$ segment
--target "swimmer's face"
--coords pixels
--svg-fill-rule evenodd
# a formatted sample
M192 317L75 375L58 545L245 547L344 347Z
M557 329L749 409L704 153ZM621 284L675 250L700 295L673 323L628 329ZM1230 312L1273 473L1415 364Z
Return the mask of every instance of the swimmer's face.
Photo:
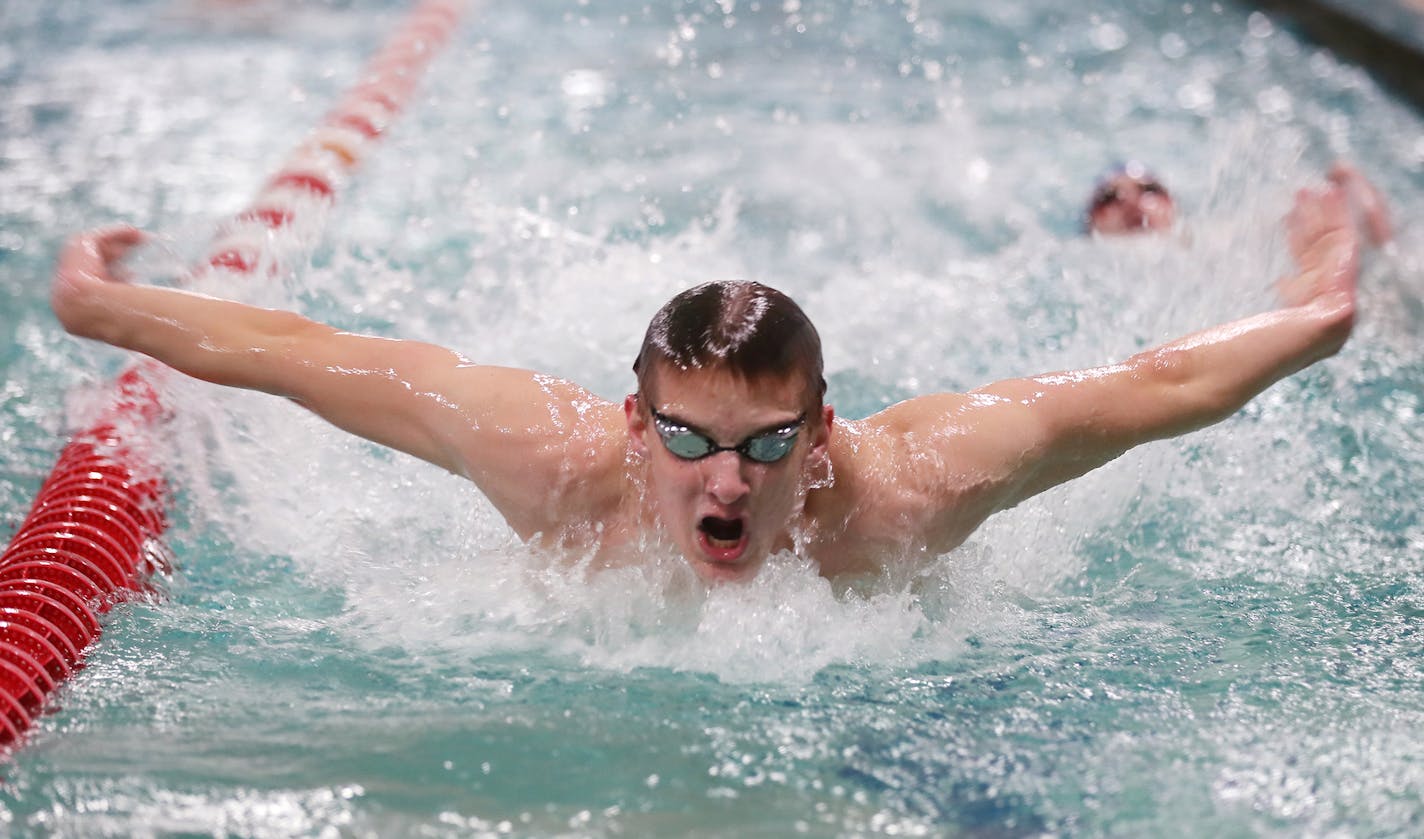
M1161 183L1149 175L1135 175L1122 171L1103 182L1095 191L1090 202L1088 212L1089 226L1092 231L1108 235L1116 235L1155 231L1165 231L1171 227L1175 218L1175 206L1170 195Z
M825 465L833 411L828 407L809 409L803 380L797 377L745 380L721 370L678 371L662 366L652 378L652 393L627 399L625 407L632 446L649 464L648 491L662 527L699 575L709 581L750 579L770 553L791 546L791 530L798 524L809 479ZM736 447L755 437L763 438L743 447L749 452L721 451L694 460L677 455L664 440L652 410L662 416L662 432L693 431L720 447ZM756 460L776 453L794 425L794 438L784 455L770 463ZM696 441L688 438L672 442L673 448L696 454Z

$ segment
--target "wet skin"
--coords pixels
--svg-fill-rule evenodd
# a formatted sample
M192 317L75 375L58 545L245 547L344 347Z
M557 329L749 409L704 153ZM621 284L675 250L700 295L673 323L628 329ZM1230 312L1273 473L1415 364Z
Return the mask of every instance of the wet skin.
M663 367L653 376L654 386L644 398L629 396L624 405L631 451L646 462L649 502L662 529L702 578L717 581L750 578L770 553L793 547L795 531L801 527L808 484L824 464L831 435L833 410L828 406L809 412L790 453L774 463L760 463L733 451L722 451L697 460L681 459L667 450L649 414L650 407L724 446L735 446L749 437L785 426L809 409L803 382L794 378L749 381L723 370L681 371Z
M62 253L51 290L53 310L69 332L144 353L198 379L287 397L351 433L416 456L476 483L522 539L554 544L578 554L636 563L645 534L660 533L708 581L751 577L771 552L791 548L813 560L826 576L872 571L905 558L940 555L960 544L986 517L1104 464L1136 445L1190 431L1224 419L1272 383L1336 352L1349 336L1355 316L1359 239L1343 184L1300 191L1285 226L1298 269L1280 284L1281 307L1193 333L1103 367L998 382L965 394L943 393L916 397L854 422L835 421L829 407L811 412L786 458L766 465L727 450L693 462L668 452L647 411L650 406L728 447L792 422L811 407L799 381L774 377L747 381L720 370L655 370L646 399L626 399L622 410L573 383L529 371L475 364L453 351L430 344L353 334L294 315L161 287L117 281L113 262L141 236L129 227L100 230L74 238Z

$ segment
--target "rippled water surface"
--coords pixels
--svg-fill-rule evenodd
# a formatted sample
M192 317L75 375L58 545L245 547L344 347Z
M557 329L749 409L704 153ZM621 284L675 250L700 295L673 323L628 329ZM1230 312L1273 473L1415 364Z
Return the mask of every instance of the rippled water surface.
M808 0L645 3L529 0L475 5L411 106L334 210L309 262L267 287L210 289L379 334L436 340L481 361L544 369L620 398L646 319L673 293L708 278L755 277L791 292L821 326L834 404L854 418L916 393L1113 360L1171 335L1269 307L1271 281L1288 268L1278 224L1293 192L1339 155L1358 160L1391 198L1399 239L1366 263L1360 327L1343 354L1280 384L1220 427L1145 449L991 521L967 546L897 579L831 585L793 557L778 558L749 586L699 591L675 565L584 576L529 553L471 487L434 469L343 436L282 401L173 381L161 455L173 485L175 571L155 598L115 608L102 641L2 775L0 818L15 834L458 835L1408 835L1424 831L1424 570L1421 295L1424 129L1418 116L1273 18L1217 4ZM62 237L87 225L128 220L165 237L144 267L155 274L198 253L348 85L403 11L385 3L56 2L0 5L0 322L5 326L0 518L16 527L70 429L125 358L63 336L46 307L46 279ZM1101 169L1128 156L1147 160L1177 193L1184 223L1171 237L1115 243L1080 236L1080 206Z

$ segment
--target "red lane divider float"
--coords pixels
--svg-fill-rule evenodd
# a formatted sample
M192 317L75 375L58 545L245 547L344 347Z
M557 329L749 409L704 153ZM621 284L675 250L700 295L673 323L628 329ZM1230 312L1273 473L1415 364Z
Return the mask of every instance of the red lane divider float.
M164 483L151 458L153 431L166 415L157 388L168 369L146 359L129 368L114 381L112 398L93 425L71 437L38 493L30 511L0 559L0 747L13 748L42 712L50 693L81 664L86 650L101 634L99 615L128 593L143 589L149 576L167 565L160 537L166 528ZM215 270L237 275L276 273L307 249L343 183L399 113L431 58L446 43L458 20L464 0L426 0L417 5L366 68L362 77L264 185L251 205L221 228L204 260L189 277Z

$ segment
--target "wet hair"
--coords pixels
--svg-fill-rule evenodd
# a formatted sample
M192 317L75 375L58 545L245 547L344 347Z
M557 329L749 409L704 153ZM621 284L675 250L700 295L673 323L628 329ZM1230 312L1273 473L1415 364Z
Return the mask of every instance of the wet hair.
M750 281L714 281L691 288L675 296L656 313L649 325L633 368L638 380L639 392L650 396L651 379L659 365L666 365L678 370L720 369L749 380L765 377L803 376L807 394L818 407L826 392L820 336L802 309L789 296L768 286Z

